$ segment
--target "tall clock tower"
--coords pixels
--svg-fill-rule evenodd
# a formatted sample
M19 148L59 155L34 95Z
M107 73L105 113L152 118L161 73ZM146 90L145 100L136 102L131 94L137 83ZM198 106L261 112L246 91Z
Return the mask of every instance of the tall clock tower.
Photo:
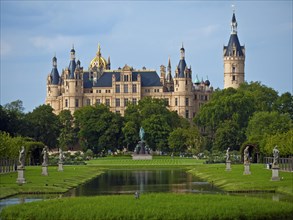
M240 45L240 43L237 34L237 23L235 15L235 13L233 10L233 14L231 24L231 33L229 41L227 46L224 46L223 50L224 68L224 89L227 88L231 87L237 89L241 83L245 82L245 74L244 70L245 64L245 47Z

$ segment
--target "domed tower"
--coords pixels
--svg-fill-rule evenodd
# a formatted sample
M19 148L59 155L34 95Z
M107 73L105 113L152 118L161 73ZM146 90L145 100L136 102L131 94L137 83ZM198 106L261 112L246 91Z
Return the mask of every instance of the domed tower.
M63 109L67 109L71 111L73 113L77 108L82 107L83 89L83 69L80 65L80 61L75 62L75 51L73 47L70 52L70 62L68 68L66 68L62 74L62 78L63 86L62 84L63 98L62 103Z
M46 104L49 104L57 113L60 109L60 107L58 97L60 94L60 78L59 73L57 67L57 59L55 55L52 60L52 64L53 66L50 74L48 74L47 81L47 91Z
M189 69L187 66L185 60L185 50L182 44L182 48L180 50L180 60L178 65L175 71L175 76L173 80L174 81L174 85L175 111L180 115L184 115L187 119L191 120L193 116L192 101L193 94L192 93L193 89L192 76L191 66Z
M174 87L174 91L182 92L185 91L191 91L192 79L192 73L191 68L192 67L188 68L185 61L185 50L182 44L182 48L180 50L180 60L178 65L175 71L175 75L174 79L175 83Z
M224 46L223 50L224 68L224 89L229 87L238 88L240 84L244 82L245 78L244 70L245 62L245 47L240 45L240 43L237 34L237 23L235 15L235 13L233 10L233 14L231 24L231 33L229 41L227 46Z
M110 57L108 57L108 63L104 57L102 57L100 44L98 44L98 50L95 57L94 57L90 63L89 70L91 78L95 80L94 81L98 80L102 75L105 70L110 70L111 65L110 62Z

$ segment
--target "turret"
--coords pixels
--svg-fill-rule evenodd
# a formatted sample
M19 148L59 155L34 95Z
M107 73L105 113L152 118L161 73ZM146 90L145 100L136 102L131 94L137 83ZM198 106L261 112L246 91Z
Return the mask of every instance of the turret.
M56 113L59 111L60 107L58 97L60 94L60 78L59 73L57 67L57 59L55 55L52 59L52 66L53 66L50 74L48 74L47 81L47 89L46 104L49 104L53 108Z
M168 60L167 74L167 78L166 79L167 83L172 83L173 81L171 70L171 65L170 56Z
M69 69L70 73L69 77L70 79L74 79L74 73L76 66L75 57L75 53L74 46L73 46L70 52L70 61L68 69Z
M233 13L231 23L231 33L229 41L227 46L224 46L223 50L224 68L224 88L230 88L228 87L238 88L240 84L244 82L245 74L244 75L245 57L245 47L240 45L240 43L237 34L237 24L236 18L234 10Z

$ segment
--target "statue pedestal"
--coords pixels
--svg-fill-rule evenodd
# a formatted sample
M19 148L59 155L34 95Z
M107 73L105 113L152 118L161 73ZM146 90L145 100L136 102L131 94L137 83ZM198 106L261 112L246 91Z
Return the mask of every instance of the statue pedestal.
M24 172L25 169L22 167L18 167L17 169L18 175L18 179L17 177L16 183L20 184L24 184L25 183Z
M244 166L244 170L243 175L250 175L251 174L250 169L250 163L245 163Z
M64 163L60 162L58 164L58 171L63 171L63 164Z
M48 176L48 166L42 166L42 175L47 176Z
M271 180L274 181L280 181L279 172L279 167L277 166L274 167L273 165L272 170L272 176Z
M132 159L135 160L152 160L152 155L148 154L132 154Z
M231 161L226 161L226 171L231 171Z

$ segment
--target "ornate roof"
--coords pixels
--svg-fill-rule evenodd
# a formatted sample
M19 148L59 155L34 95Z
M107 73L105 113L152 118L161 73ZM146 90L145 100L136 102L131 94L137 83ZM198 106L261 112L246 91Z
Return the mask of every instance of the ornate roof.
M90 68L94 68L94 67L102 69L107 69L107 64L108 64L106 60L106 59L101 56L101 51L100 44L98 44L98 50L96 54L96 58L95 56L90 63Z

